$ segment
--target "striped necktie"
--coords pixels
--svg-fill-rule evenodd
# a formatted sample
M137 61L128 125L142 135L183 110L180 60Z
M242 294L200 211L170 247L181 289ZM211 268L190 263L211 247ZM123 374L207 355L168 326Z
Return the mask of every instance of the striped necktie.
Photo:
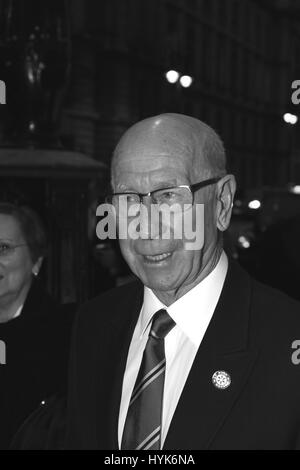
M160 449L161 445L161 428L163 397L166 363L164 341L165 337L175 325L175 323L165 310L163 308L154 314L152 324L135 385L132 394L124 427L121 449L126 450L153 450Z

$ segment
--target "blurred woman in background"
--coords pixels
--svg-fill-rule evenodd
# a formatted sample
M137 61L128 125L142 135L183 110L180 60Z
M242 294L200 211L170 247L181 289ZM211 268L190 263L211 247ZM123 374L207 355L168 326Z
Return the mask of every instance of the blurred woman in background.
M38 278L46 252L47 246L46 234L40 219L32 209L7 203L0 203L0 339L5 345L6 352L5 363L0 365L0 449L8 448L13 435L27 416L46 398L64 389L66 384L68 352L73 306L61 306L47 294Z

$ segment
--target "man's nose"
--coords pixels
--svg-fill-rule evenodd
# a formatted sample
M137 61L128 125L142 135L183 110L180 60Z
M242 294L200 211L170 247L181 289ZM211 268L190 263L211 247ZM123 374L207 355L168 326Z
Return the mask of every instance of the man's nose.
M141 205L140 216L140 238L151 239L159 238L160 228L160 222L159 213L156 205L152 201L150 196L145 196Z

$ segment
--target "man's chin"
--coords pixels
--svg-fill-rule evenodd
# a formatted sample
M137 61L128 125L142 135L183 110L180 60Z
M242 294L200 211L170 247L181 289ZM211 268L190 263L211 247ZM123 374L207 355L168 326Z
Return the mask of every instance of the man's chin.
M152 277L147 276L147 278L141 280L145 286L146 286L155 292L166 292L170 291L174 289L174 285L173 287L174 282L171 282L163 276L158 275L154 277L150 276Z

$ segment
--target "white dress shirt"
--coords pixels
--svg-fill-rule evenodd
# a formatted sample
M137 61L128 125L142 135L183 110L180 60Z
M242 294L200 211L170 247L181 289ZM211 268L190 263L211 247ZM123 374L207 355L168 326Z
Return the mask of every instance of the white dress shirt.
M129 349L123 383L119 417L118 435L119 447L121 446L122 436L130 399L139 370L143 354L147 341L153 315L160 309L166 309L176 324L166 337L165 342L166 365L162 420L162 445L165 439L179 399L191 368L197 352L214 312L222 290L228 267L228 260L224 250L218 263L211 273L197 285L167 308L155 295L151 289L144 287L144 301L134 332Z

